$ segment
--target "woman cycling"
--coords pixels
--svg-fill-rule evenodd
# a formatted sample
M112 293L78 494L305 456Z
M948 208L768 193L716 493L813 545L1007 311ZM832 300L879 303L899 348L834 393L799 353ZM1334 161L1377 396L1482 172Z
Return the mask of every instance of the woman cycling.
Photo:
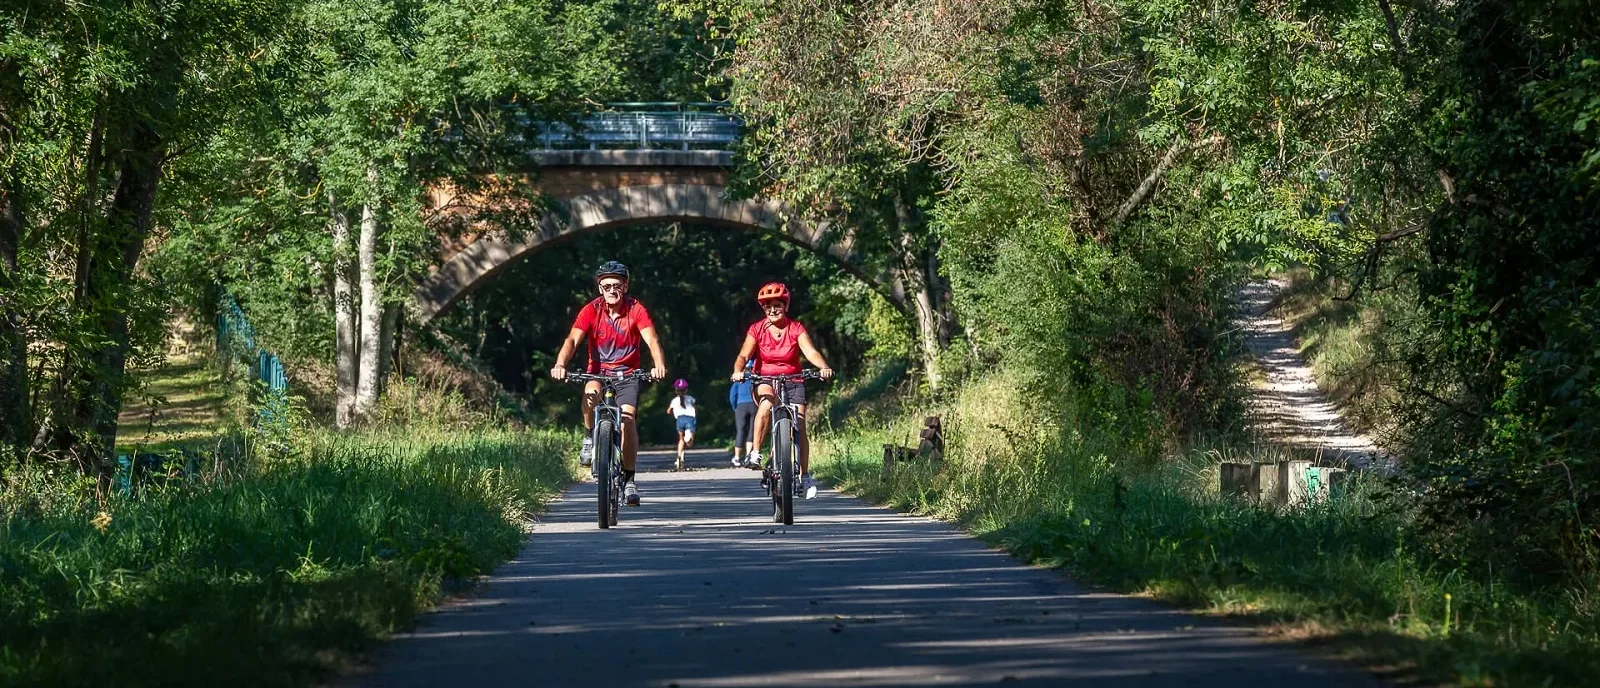
M823 380L830 378L832 373L803 325L786 316L790 300L789 290L783 283L774 282L761 287L756 295L766 317L751 325L734 364L732 379L736 381L742 379L747 361L754 360L756 375L793 375L801 372L801 355L817 368ZM798 453L805 499L815 498L817 488L809 470L809 445L805 427L805 391L803 381L784 382L787 400L798 407L795 422L795 441ZM753 432L754 438L750 458L759 465L761 448L768 429L776 396L772 384L762 383L754 389L758 407Z

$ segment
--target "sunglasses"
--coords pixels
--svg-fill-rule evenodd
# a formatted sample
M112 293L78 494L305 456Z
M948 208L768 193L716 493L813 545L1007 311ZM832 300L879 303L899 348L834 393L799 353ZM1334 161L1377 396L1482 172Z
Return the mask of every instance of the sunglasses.
M622 292L626 287L625 283L615 282L610 283L602 283L598 285L600 291L609 293L612 292Z
M782 312L787 309L787 304L780 301L774 301L761 304L764 311L771 312L775 311Z

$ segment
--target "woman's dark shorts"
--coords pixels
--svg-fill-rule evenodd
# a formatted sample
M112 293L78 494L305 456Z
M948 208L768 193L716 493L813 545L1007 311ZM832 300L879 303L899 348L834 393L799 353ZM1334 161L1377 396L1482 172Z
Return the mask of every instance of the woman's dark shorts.
M784 386L787 398L786 400L788 404L806 405L806 391L804 381L798 380L781 383ZM773 396L775 404L780 402L776 387L774 387Z
M758 407L755 403L747 402L738 405L734 411L736 446L741 447L752 440L753 421Z

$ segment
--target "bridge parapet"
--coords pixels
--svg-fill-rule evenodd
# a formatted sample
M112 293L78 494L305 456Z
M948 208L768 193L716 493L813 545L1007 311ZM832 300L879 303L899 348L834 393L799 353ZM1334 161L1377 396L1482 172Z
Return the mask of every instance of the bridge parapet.
M539 123L537 145L540 152L563 151L710 151L731 152L740 138L743 122L722 103L617 103L608 105L608 110L589 114L578 119L575 126L565 122Z

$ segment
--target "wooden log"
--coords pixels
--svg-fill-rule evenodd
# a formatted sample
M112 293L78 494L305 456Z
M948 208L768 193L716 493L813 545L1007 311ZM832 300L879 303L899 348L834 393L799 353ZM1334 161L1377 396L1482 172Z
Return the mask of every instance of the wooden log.
M924 428L920 433L920 440L917 452L920 458L924 458L934 462L942 461L944 450L944 439L942 435L942 423L941 416L936 415L925 418Z

